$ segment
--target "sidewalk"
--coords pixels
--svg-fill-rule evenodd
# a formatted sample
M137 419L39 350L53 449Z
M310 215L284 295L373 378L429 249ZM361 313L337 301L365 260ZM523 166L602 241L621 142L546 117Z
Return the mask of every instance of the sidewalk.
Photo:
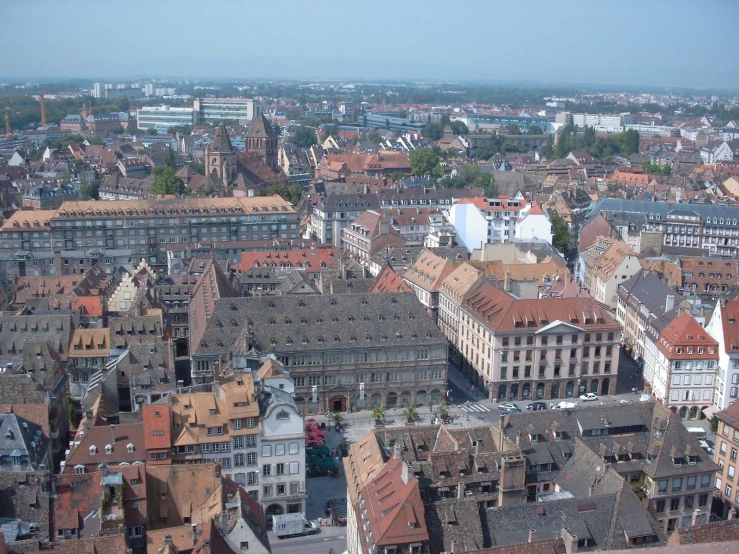
M459 389L465 394L468 400L475 401L486 400L487 396L480 390L473 386L469 388L470 382L453 364L449 363L448 366L448 379Z

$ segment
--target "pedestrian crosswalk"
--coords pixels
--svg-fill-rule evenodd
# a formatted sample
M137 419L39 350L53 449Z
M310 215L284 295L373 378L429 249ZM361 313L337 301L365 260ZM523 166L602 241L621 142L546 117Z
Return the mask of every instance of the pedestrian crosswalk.
M491 408L481 403L466 403L457 407L461 411L469 413L478 412L488 412L492 411Z

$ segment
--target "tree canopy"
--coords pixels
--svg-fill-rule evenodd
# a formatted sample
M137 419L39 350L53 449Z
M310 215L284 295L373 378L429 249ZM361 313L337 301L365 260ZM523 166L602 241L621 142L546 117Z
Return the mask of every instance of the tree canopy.
M536 125L533 125L527 128L526 134L533 135L540 135L544 134L544 133L540 127Z
M558 158L565 158L572 150L584 150L605 163L609 162L615 156L627 157L639 151L640 137L638 131L630 130L607 137L596 137L594 128L586 127L583 133L578 133L577 128L571 125L566 125L563 129L553 153Z
M309 127L305 126L300 126L295 132L291 140L296 146L303 148L308 148L316 143L316 137L315 130Z
M672 166L668 164L664 165L654 164L648 161L642 162L642 168L645 173L655 175L668 176L672 175Z
M299 185L291 185L287 186L283 185L272 185L266 188L266 195L278 195L288 202L296 206L300 200L303 191Z
M154 182L151 190L152 194L171 195L179 195L185 193L185 186L181 178L177 176L174 168L168 165L163 165L154 168L153 172L154 178Z
M439 156L431 149L416 149L410 153L409 160L413 174L418 177L424 177L428 176L437 177L441 177L443 173L439 163Z
M566 223L562 217L556 214L551 216L550 221L552 225L553 235L552 244L562 253L566 253L568 250L571 237L569 230Z
M430 141L435 141L440 140L443 136L443 127L440 123L428 122L424 127L422 133L425 138Z

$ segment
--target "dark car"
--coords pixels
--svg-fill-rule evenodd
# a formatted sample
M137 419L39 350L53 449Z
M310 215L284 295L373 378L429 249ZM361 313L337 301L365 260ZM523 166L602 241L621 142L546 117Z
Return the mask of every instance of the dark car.
M529 404L527 408L528 411L534 411L543 410L547 409L547 405L546 402L534 402L530 404Z
M523 411L518 408L509 408L500 411L500 415L508 415L514 413L520 413Z

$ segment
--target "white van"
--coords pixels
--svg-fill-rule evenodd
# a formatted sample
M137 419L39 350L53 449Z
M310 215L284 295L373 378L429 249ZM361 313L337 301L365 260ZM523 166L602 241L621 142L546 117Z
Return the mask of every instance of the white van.
M705 440L706 436L706 432L703 428L699 427L688 427L687 429L690 434L700 440Z

